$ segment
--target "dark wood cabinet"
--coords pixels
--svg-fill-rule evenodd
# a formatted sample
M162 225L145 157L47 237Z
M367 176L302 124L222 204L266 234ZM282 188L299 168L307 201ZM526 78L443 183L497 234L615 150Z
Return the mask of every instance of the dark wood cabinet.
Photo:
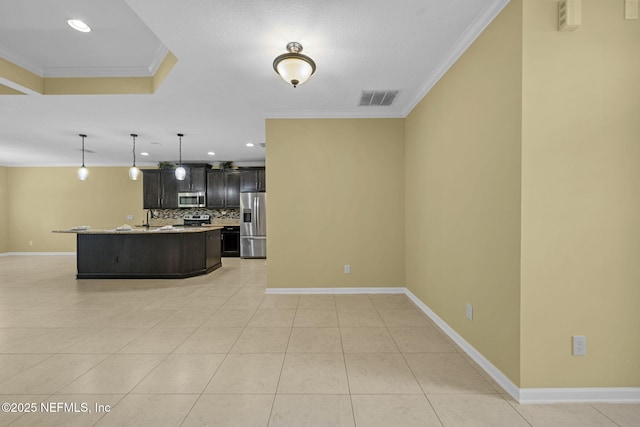
M187 232L157 233L153 232L124 234L77 234L77 278L183 278L211 272L221 266L221 236L220 229L197 232Z
M236 170L209 170L207 173L207 208L238 208L240 204L240 172Z
M186 171L186 175L185 179L180 181L176 180L177 184L177 192L200 192L204 193L207 189L207 177L206 177L208 165L202 164L188 165L190 164L182 164Z
M175 177L174 169L159 169L155 170L143 170L143 209L173 208L178 208L177 192L177 181Z
M143 209L152 209L160 207L161 189L161 183L160 170L143 170Z
M220 170L209 170L207 173L207 208L225 208L225 196L226 192L224 171Z
M265 168L249 168L247 169L242 169L241 174L241 192L262 192L266 191Z
M178 192L206 192L206 204L209 209L240 208L240 192L261 192L266 191L265 168L248 168L224 170L218 169L211 169L205 164L184 164L187 173L185 180L179 181L175 179L175 169L157 169L143 170L143 209L178 209Z
M234 170L229 171L225 171L225 208L240 208L240 195L241 179L241 175L240 171Z
M209 231L205 233L205 252L206 256L205 265L206 269L209 271L221 265L221 233L220 229L215 231Z
M161 172L161 187L162 189L161 206L159 207L167 209L178 208L178 197L177 180L175 177L175 171L172 169L162 169Z

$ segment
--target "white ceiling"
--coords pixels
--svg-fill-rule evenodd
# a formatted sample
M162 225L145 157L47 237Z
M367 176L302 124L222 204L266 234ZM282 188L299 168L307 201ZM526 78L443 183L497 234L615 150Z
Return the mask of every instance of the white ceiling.
M228 0L24 0L0 2L0 56L43 76L150 76L168 48L179 60L154 95L0 95L0 166L77 166L81 159L79 133L87 133L86 148L96 152L86 156L86 165L127 165L131 163L131 133L138 133L137 150L151 153L147 158L136 156L140 166L178 159L178 132L183 132L183 161L264 161L264 118L285 117L404 117L509 0ZM317 72L305 83L294 89L273 72L272 63L290 41L298 41L317 64ZM388 107L358 107L362 90L401 90L394 103ZM68 28L66 20L80 17L92 27L92 33L80 33ZM256 145L252 148L244 146L248 141Z

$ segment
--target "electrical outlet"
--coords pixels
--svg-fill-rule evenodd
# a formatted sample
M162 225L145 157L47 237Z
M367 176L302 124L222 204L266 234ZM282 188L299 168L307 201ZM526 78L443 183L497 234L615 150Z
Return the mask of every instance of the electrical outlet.
M466 306L466 317L468 320L472 320L473 318L473 308L471 304L467 303Z
M350 274L350 266L349 264L345 264L344 267L344 274Z
M638 0L625 0L625 19L630 20L637 20L639 15L639 13Z
M33 246L33 241L29 241L28 244L29 242L29 246Z
M133 220L134 216L132 214L128 214L127 216L127 220Z
M586 336L572 336L572 340L573 348L572 354L575 356L585 356L586 354Z

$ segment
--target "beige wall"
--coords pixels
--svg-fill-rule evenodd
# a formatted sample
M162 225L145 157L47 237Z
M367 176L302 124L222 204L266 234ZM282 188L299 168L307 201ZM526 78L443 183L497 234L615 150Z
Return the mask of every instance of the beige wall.
M404 286L404 119L273 119L266 122L266 154L268 201L268 246L267 283L270 288L301 287ZM351 274L343 274L344 264L351 264Z
M8 200L8 168L4 167L0 167L0 254L5 253L9 251L9 237L8 233L9 227Z
M640 386L640 311L637 307L640 295L640 20L623 20L623 1L582 1L582 28L571 34L556 31L556 1L526 1L524 11L523 157L522 274L522 385L528 387ZM587 335L587 357L571 356L571 335Z
M18 168L7 168L7 184L10 191L8 196L9 252L64 252L75 251L75 235L50 233L55 229L61 229L79 225L89 225L93 227L113 227L126 223L133 225L142 223L144 212L142 208L142 180L132 181L128 178L128 167L91 167L88 181L79 181L76 176L77 168L65 167L22 167ZM127 214L135 215L133 220L127 220ZM2 182L2 172L0 172L0 189Z
M521 1L512 1L411 113L406 120L406 267L407 287L515 383L519 383L520 311L519 273L520 269L520 165L521 93ZM473 305L473 322L465 319L466 302Z

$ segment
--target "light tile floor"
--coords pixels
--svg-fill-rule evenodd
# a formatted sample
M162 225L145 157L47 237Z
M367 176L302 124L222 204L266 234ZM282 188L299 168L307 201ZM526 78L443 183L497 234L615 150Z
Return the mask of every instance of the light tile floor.
M0 398L22 412L0 412L0 425L23 426L257 426L261 427L342 426L374 427L485 426L581 426L640 426L640 405L604 404L518 405L402 295L264 295L266 268L262 260L223 259L223 267L209 275L180 280L75 280L75 256L14 256L0 258Z

